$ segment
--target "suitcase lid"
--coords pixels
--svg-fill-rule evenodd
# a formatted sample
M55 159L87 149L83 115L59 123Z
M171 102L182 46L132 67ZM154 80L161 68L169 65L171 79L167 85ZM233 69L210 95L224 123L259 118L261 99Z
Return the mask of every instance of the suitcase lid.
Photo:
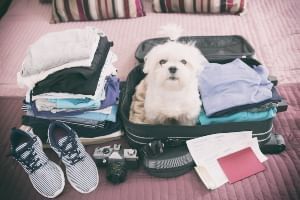
M239 58L252 57L254 54L254 50L252 46L241 36L237 35L230 35L226 36L184 36L179 38L178 40L184 42L195 42L196 47L200 49L204 56L209 60L218 60ZM156 45L165 43L169 39L165 37L166 38L154 38L145 40L141 43L139 45L136 50L135 55L136 59L143 64L145 55Z

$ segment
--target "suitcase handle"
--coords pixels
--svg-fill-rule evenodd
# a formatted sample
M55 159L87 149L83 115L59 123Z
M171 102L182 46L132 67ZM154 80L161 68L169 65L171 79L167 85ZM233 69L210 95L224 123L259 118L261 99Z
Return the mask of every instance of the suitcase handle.
M277 103L277 112L282 112L287 111L288 106L288 102L284 99L281 100L281 101Z
M278 80L276 76L270 75L268 76L268 80L272 82L274 86L277 86L278 82Z
M175 147L183 145L186 145L186 141L187 139L171 138L167 138L162 140L165 145L165 146L170 147Z

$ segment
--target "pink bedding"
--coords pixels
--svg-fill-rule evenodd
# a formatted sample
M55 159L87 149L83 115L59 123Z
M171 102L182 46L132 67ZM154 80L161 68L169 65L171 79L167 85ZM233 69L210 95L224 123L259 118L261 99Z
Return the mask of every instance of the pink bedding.
M108 182L105 177L105 169L99 169L100 179L99 185L96 190L88 194L81 194L74 190L68 182L67 182L63 192L57 199L66 200L72 199L73 200L81 199L88 200L299 200L300 198L300 92L300 84L293 83L278 87L282 96L286 98L289 103L288 111L279 114L274 122L274 131L282 134L286 143L286 150L280 154L274 155L267 155L268 159L264 164L267 170L233 184L226 183L224 186L212 191L207 190L194 171L191 171L184 175L176 178L164 179L150 176L141 168L137 171L129 171L126 182L115 186ZM6 200L39 200L43 198L34 190L25 172L18 163L11 158L4 156L9 153L9 131L11 127L20 125L22 98L2 98L0 100L0 109L5 113L5 118L0 118L0 198ZM62 165L58 158L52 150L46 150L46 154L55 162ZM87 151L91 154L96 146L87 146Z
M181 25L184 29L186 35L229 35L234 34L243 36L252 44L256 51L256 56L259 61L268 66L272 74L279 78L280 84L285 83L295 83L300 75L300 0L290 0L286 1L278 0L252 0L248 2L248 11L244 16L226 15L173 14L160 14L151 12L151 0L144 0L144 5L147 16L133 19L124 19L90 22L79 22L56 24L49 24L51 16L51 4L41 4L36 0L14 0L5 16L0 21L0 96L24 96L26 90L19 88L16 82L16 75L24 58L28 46L44 34L49 32L88 26L94 26L104 31L114 43L113 49L119 58L116 64L119 71L119 77L124 81L129 72L135 65L134 53L137 46L140 42L148 38L157 37L156 32L160 26L170 23L175 23Z
M77 199L138 200L142 199L149 200L251 200L263 199L270 200L296 200L300 199L300 85L299 81L300 71L300 0L249 0L247 12L244 16L222 15L157 14L152 12L150 0L144 0L147 16L134 19L126 19L92 22L82 22L55 24L49 24L51 13L51 6L47 4L41 4L36 0L14 0L7 13L0 21L0 108L1 112L0 127L0 199L41 199L41 196L34 191L27 176L16 162L5 156L9 151L9 129L13 126L20 126L21 108L21 98L7 98L2 96L24 96L26 90L18 88L16 81L16 74L19 69L28 46L44 34L48 32L87 26L94 26L104 31L114 43L113 49L119 58L116 64L119 70L119 76L123 81L134 66L135 61L134 56L135 49L140 42L148 38L157 37L156 33L159 26L169 23L177 23L183 27L186 35L229 35L233 34L242 35L252 44L256 51L256 57L270 69L271 73L279 78L279 88L281 95L288 99L289 107L287 112L279 113L274 122L274 131L281 133L284 137L287 147L286 151L280 154L268 156L269 160L265 162L266 168L264 172L248 178L232 185L227 184L214 191L207 190L193 171L176 178L162 179L149 176L143 169L133 172L129 172L127 182L119 185L113 186L105 180L105 170L100 170L100 184L96 191L89 194L83 195L76 192L68 183L59 199ZM58 159L51 150L46 152L52 160L59 163ZM89 146L87 149L91 154L95 146Z

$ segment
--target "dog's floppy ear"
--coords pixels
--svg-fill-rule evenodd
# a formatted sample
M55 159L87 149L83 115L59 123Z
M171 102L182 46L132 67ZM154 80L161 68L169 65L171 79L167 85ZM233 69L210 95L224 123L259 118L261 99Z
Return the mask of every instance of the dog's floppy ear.
M157 45L153 46L151 50L145 55L144 60L144 65L143 72L146 74L148 74L154 67L156 63L155 63L157 60L158 55L160 54L160 50L159 50L161 45Z
M146 74L148 74L150 71L152 64L150 61L149 56L149 54L145 56L144 59L144 63L143 72Z

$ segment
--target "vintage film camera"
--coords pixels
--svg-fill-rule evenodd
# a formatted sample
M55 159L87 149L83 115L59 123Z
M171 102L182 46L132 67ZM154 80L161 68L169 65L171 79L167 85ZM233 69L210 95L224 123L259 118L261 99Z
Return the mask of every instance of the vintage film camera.
M137 150L135 149L121 149L121 145L119 144L114 144L112 148L112 146L97 147L94 152L93 157L98 167L106 167L107 171L106 178L113 183L120 183L124 181L125 181L127 173L127 169L137 169L138 167L138 159Z

